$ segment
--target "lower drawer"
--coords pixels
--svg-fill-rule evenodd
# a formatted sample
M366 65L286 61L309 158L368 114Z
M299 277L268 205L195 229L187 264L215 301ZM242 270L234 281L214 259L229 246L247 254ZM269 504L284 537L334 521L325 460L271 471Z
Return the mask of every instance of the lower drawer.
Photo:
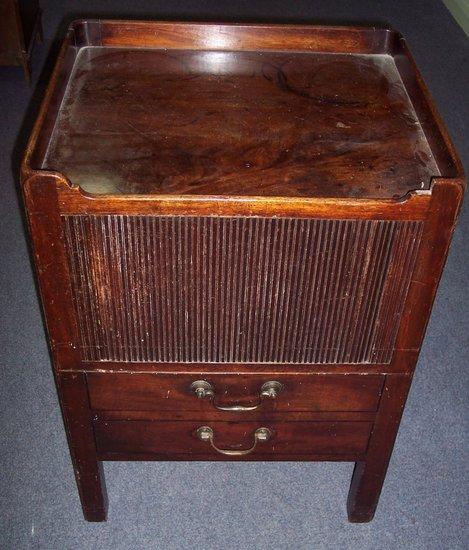
M372 423L356 421L326 422L274 422L270 423L248 422L226 422L218 421L208 422L186 421L113 421L96 420L94 426L98 453L174 455L189 458L192 454L205 459L225 457L230 458L238 456L260 456L273 458L277 455L331 455L360 455L365 453L371 431Z

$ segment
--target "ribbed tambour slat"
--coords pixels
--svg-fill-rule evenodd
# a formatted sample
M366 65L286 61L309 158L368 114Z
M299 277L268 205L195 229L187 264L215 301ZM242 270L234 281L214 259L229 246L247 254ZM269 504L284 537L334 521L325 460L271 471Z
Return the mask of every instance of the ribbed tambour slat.
M388 363L391 359L400 317L415 259L422 228L418 221L330 220L245 217L135 216L116 215L86 216L76 215L63 217L82 352L84 361L301 363L312 364L343 363Z

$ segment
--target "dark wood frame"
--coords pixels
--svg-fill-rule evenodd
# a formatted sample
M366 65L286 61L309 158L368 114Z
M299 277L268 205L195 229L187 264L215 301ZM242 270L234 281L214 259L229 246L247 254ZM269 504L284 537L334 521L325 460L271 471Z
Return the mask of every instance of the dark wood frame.
M43 34L41 20L41 11L38 0L31 0L27 2L21 2L17 0L10 0L4 8L7 12L7 16L0 23L0 34L5 36L0 40L2 48L0 52L0 65L18 65L22 67L27 83L31 84L31 78L30 61L35 42L43 42ZM25 27L30 27L28 34ZM27 20L31 17L31 21Z
M236 25L165 23L80 21L71 26L63 45L22 165L22 182L41 296L44 309L52 359L60 400L85 517L91 521L105 520L106 508L101 459L154 459L159 457L126 455L113 457L99 454L96 448L92 427L93 412L88 399L86 373L96 371L168 372L179 373L222 372L227 374L235 372L276 373L275 365L205 364L167 364L133 363L131 367L123 363L83 363L78 352L78 330L72 300L70 277L60 219L63 214L95 214L100 213L205 215L284 216L338 219L421 220L424 224L423 234L401 321L394 353L390 364L359 365L342 364L324 365L294 365L288 373L384 374L385 383L366 455L359 457L329 456L296 456L299 460L356 460L348 502L349 520L356 522L369 521L374 515L414 370L461 203L465 184L462 166L429 94L401 36L394 31L359 28L264 25ZM390 52L394 57L435 157L442 176L433 178L430 191L415 191L400 199L317 199L262 197L124 195L90 196L74 185L63 174L41 169L41 163L65 89L68 75L78 49L86 44L207 48L207 37L218 34L224 37L218 44L211 39L210 48L298 50L317 47L324 51L361 52ZM164 414L146 413L151 419L164 418ZM315 418L327 419L327 413L316 413ZM193 459L204 459L196 454Z

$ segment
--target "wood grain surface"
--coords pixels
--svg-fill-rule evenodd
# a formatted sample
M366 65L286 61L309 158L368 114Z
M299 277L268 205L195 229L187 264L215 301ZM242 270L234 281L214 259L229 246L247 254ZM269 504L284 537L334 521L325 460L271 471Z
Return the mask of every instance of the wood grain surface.
M319 197L401 197L411 190L429 188L431 177L440 175L433 156L391 56L282 52L208 51L85 47L78 55L43 166L63 173L74 183L90 193L232 195Z
M87 373L87 380L91 406L94 410L107 411L167 411L218 412L213 405L230 406L237 404L247 406L260 403L258 411L277 412L297 412L308 411L317 412L376 411L380 398L384 377L377 375L308 375L289 373L273 373L269 376L254 374L242 375L236 374L228 375L208 373L188 374L165 373L161 374L129 374ZM192 382L200 379L208 381L213 386L215 395L213 400L198 398L191 389ZM283 387L276 399L264 399L261 404L259 396L262 385L269 380L279 381ZM251 411L243 411L246 415L251 416Z

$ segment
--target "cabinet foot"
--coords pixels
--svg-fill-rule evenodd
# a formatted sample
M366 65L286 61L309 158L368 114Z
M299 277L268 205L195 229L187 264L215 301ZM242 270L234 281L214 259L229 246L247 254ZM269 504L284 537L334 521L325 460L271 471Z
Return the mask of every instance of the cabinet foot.
M347 502L347 512L349 521L355 523L366 523L373 519L379 499L386 472L386 468L380 475L376 472L371 472L372 468L368 467L365 462L358 462L355 465L348 497Z
M107 497L104 480L103 464L97 458L92 422L92 415L89 405L85 376L81 373L64 373L57 376L57 383L62 409L74 470L77 485L84 516L86 520L96 522L105 521L107 512Z
M107 495L104 479L103 467L101 462L90 462L78 464L75 459L75 475L84 517L87 521L94 522L99 522L106 521L108 504Z
M347 502L347 509L349 521L356 523L368 522L373 519L378 503L385 478L388 466L411 381L411 375L387 375L373 429L368 446L368 450L364 460L356 463L353 474Z

